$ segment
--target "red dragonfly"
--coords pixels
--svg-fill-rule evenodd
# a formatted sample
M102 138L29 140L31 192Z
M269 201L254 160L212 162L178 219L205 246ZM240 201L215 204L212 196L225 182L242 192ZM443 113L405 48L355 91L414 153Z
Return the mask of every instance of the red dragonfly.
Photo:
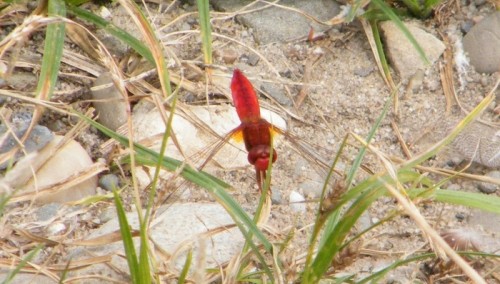
M204 163L197 168L201 169L215 156L218 151L232 139L238 141L243 140L248 153L247 158L249 163L254 166L256 173L256 177L259 189L262 190L262 183L266 177L266 172L270 164L277 160L278 155L275 149L271 147L272 139L275 134L283 135L292 145L294 149L299 151L304 158L310 161L312 165L318 172L325 173L329 166L327 162L323 161L313 149L308 144L286 131L262 118L258 98L254 89L251 83L240 70L234 69L231 85L232 98L240 121L240 125L233 129L223 137L219 137L219 142L214 146L210 146L210 154L204 159ZM209 150L208 148L195 155L189 159L196 160ZM189 115L185 116L196 120L196 125L207 123L198 119L194 116ZM211 134L218 136L218 134Z
M262 181L266 178L266 173L270 162L273 163L277 160L277 154L275 150L271 145L273 132L280 131L276 127L261 117L260 111L260 107L256 93L252 85L239 69L234 69L233 76L231 83L231 89L233 101L241 124L230 133L242 135L248 155L248 162L255 167L257 180L260 190L262 185Z
M221 141L204 164L227 142L229 138L239 141L243 140L248 154L247 158L249 163L254 166L256 173L256 177L259 189L262 190L262 183L266 177L266 173L270 162L273 163L277 160L278 155L275 149L271 147L273 134L279 134L284 136L300 151L302 155L316 166L324 170L329 167L328 163L319 158L315 152L309 147L305 146L298 142L298 138L276 126L261 117L259 101L251 83L240 70L234 69L231 85L231 89L233 101L239 118L241 122L239 126L230 131Z

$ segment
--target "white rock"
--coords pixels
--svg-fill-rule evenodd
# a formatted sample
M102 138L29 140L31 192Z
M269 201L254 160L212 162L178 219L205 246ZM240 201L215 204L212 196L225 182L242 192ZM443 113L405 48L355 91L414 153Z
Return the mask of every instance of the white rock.
M54 154L52 154L57 145L63 138L62 136L55 136L53 140L39 153L38 158L44 163L36 172L36 178L32 178L20 192L36 192L38 188L46 187L57 184L64 180L69 178L74 175L89 168L93 163L87 152L78 142L71 140L61 148ZM41 194L36 197L35 201L41 203L50 203L52 202L61 203L78 200L95 194L98 180L96 175L64 190L52 193Z
M64 223L60 222L50 224L47 228L47 232L49 236L53 236L60 235L66 230L66 226Z
M397 70L402 79L407 79L415 74L417 70L425 70L427 67L419 54L415 48L400 29L391 21L385 21L380 24L380 26L384 36L387 55L392 63L393 67ZM425 31L411 23L404 23L407 28L422 48L431 64L433 64L441 55L445 49L445 45L433 35Z
M158 210L158 214L151 224L149 237L154 241L155 245L150 247L155 255L163 255L163 251L173 256L171 262L167 263L169 271L182 269L188 248L193 250L193 262L200 258L200 253L204 258L206 267L216 267L222 263L229 261L234 255L240 253L245 240L237 228L225 229L213 234L206 233L213 229L220 228L234 223L223 207L216 203L180 203L164 206ZM118 241L97 247L85 248L91 251L94 256L124 254L122 241ZM119 230L118 219L115 217L90 235L87 239L93 239ZM104 265L95 265L87 269L74 272L80 275L86 275L93 272L114 277L116 273ZM129 212L127 218L132 229L139 229L137 212ZM128 271L126 260L120 257L113 257L112 264L124 271ZM90 257L85 250L77 249L70 253L73 259L80 259ZM135 238L136 249L138 249L139 239ZM195 261L192 265L196 266Z
M295 191L291 191L289 198L290 206L291 210L297 213L304 213L306 212L306 208L305 199L301 194Z
M191 158L190 162L196 164L200 164L208 157L193 157L193 155L198 154L203 150L208 149L207 155L210 151L210 145L215 145L223 137L240 124L239 119L234 108L229 106L198 106L192 107L184 106L188 116L193 117L189 120L180 115L174 116L172 128L187 158ZM134 111L133 117L134 129L134 139L149 148L159 151L161 143L162 135L165 130L165 123L157 109L153 109L148 111ZM221 148L213 158L214 164L227 169L234 169L248 166L247 154L243 143L239 143L231 139L226 145ZM261 109L262 117L266 119L282 129L286 130L286 122L276 114L267 110ZM184 159L170 138L165 155L179 159ZM192 122L202 123L205 125L196 125ZM214 136L210 131L215 132L219 137ZM275 143L279 143L279 139L276 139Z

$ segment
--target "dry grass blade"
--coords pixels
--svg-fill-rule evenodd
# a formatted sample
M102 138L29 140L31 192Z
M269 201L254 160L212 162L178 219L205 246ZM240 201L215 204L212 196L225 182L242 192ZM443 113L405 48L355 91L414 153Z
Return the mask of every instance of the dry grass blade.
M375 40L372 28L369 22L364 18L359 18L360 22L361 22L369 44L372 51L373 56L379 70L379 72L387 86L393 91L396 90L396 86L389 74L386 74L380 58L378 49ZM397 99L397 96L395 96L395 99Z
M95 238L84 240L73 240L66 242L64 242L65 245L70 246L98 246L107 245L122 240L122 236L121 236L119 231L114 231L116 232L109 233ZM133 237L135 237L139 236L139 232L135 230L132 230L131 233Z
M440 62L439 64L440 74L443 90L446 100L446 115L450 114L453 103L456 97L453 78L453 56L452 51L450 47L450 43L448 39L445 35L442 35L446 48L444 54L444 58L445 66Z
M75 270L101 263L107 263L111 261L113 255L105 255L101 256L92 257L80 260L72 260L70 265L64 264L58 264L45 266L46 271L52 271L56 272L68 270ZM13 265L12 260L2 259L0 261L0 267L8 268L12 268ZM32 273L40 272L40 270L35 267L24 267L21 271Z
M67 30L67 34L70 39L76 44L86 53L95 60L99 60L101 56L97 51L97 47L92 40L87 34L85 29L78 25L68 25Z
M410 200L406 194L403 194L404 189L400 188L396 188L383 180L379 179L380 182L384 184L386 189L393 195L409 216L415 221L417 225L428 239L430 244L433 249L442 259L447 260L448 257L451 258L474 283L482 283L486 284L485 280L461 257L452 249L449 245L428 223L416 207L414 203ZM377 149L371 145L365 143L363 139L355 134L351 133L357 140L366 146L369 150L373 152L384 165L389 174L397 181L396 169L388 159Z

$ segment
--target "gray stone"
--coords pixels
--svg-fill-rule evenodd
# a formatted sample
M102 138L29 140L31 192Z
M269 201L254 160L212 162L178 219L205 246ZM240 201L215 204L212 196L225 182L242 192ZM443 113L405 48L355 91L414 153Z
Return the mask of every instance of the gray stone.
M114 130L126 123L127 119L127 112L128 104L124 99L122 95L115 86L112 80L112 77L110 73L102 73L94 83L94 86L91 90L92 96L95 101L93 103L99 115L98 122L111 129ZM110 86L105 87L103 86L111 84Z
M275 188L275 189L272 190L271 194L271 198L272 204L279 205L279 204L283 204L282 196L281 191Z
M104 189L110 191L112 191L114 187L114 189L118 189L120 182L119 177L114 174L107 174L100 177L99 182L99 186Z
M5 153L11 150L18 145L18 140L22 138L25 134L29 126L30 121L13 121L9 126L14 133L14 135L10 132L8 132L8 128L5 124L0 125L0 142L4 142L0 146L0 153ZM32 130L27 139L24 143L24 151L27 153L31 153L35 151L39 150L45 147L49 142L53 140L54 135L48 128L44 126L36 125ZM23 156L22 152L18 151L13 160L16 161ZM9 164L9 162L6 162L0 165L0 169L5 169Z
M479 209L473 209L470 215L467 219L468 224L475 226L481 226L485 229L487 229L491 232L498 233L500 233L500 214L495 213L491 212L483 211Z
M468 54L472 66L474 66L475 70L480 73L492 73L500 71L500 11L497 11L484 19L473 27L471 29L469 33L464 37L463 42L464 49Z
M380 26L383 33L385 44L386 53L394 68L398 72L402 79L407 79L414 75L419 70L425 70L427 67L425 63L415 48L400 29L392 21L384 21ZM425 53L430 63L433 64L441 55L445 49L445 45L433 35L425 31L411 23L405 23L405 25L421 47Z
M256 66L260 60L260 57L256 54L252 53L248 55L248 57L247 61L248 65L252 66Z
M481 182L478 184L478 188L481 192L489 194L496 192L498 189L499 185L491 183L485 182ZM500 179L500 171L489 171L485 176L497 179Z
M277 84L267 82L263 82L261 86L262 90L277 101L280 105L285 106L292 106L293 104L291 100L287 95L281 86L275 85Z
M280 42L292 40L307 36L311 26L317 32L325 31L328 27L311 21L299 13L289 10L271 6L265 9L236 16L239 21L253 30L254 36L257 42L261 44L266 44L274 42ZM335 1L323 0L313 0L309 1L293 0L284 0L279 2L280 5L294 8L302 11L322 21L326 21L336 16L340 11L339 5ZM224 11L235 11L252 2L247 0L239 1L213 0L211 2L216 9ZM252 5L251 9L262 7L266 5L265 3L256 3L256 5Z
M37 221L43 222L48 220L56 216L58 211L62 206L62 204L56 203L49 203L42 206L36 210Z

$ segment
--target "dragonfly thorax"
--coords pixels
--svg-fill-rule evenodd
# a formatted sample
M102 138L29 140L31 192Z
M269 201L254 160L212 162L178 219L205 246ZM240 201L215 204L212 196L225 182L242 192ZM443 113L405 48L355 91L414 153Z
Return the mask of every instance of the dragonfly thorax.
M258 145L249 150L248 155L248 160L250 164L254 165L256 169L260 171L264 171L268 169L271 154L270 149L271 149L269 146L265 145ZM272 149L273 153L272 156L272 163L274 163L277 159L277 155L276 150Z

